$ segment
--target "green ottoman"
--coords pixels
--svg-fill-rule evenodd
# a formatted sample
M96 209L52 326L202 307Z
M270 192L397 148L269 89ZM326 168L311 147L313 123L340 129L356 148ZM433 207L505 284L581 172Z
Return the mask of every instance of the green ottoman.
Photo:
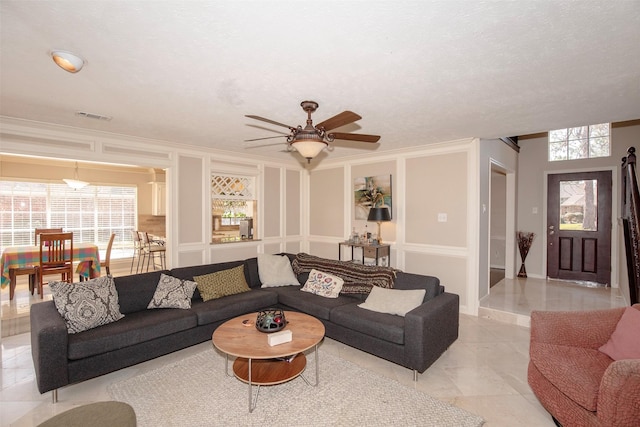
M136 416L132 407L126 403L114 401L108 401L89 404L70 409L51 418L38 425L38 427L84 427L88 426L95 427L136 427Z

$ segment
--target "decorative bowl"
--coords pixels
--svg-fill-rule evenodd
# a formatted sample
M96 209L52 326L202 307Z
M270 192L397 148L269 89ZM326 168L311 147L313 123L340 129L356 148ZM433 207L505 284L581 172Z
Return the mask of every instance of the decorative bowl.
M270 308L261 311L258 313L255 325L257 330L265 333L269 333L276 332L282 330L286 326L287 322L285 318L284 311L281 309Z

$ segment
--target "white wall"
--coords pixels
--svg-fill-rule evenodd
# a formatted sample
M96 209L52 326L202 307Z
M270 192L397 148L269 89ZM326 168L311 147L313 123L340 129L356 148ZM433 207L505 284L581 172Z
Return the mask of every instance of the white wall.
M473 314L477 313L478 297L477 253L478 195L478 140L468 139L424 146L392 153L345 159L325 159L309 173L310 202L308 247L311 254L338 259L338 243L345 240L354 226L361 233L367 221L355 221L354 208L353 179L364 176L392 175L393 220L381 225L384 242L391 245L391 265L404 271L438 277L447 290L460 296L462 312ZM446 222L438 221L438 214L447 214ZM375 232L376 223L369 223L367 228Z

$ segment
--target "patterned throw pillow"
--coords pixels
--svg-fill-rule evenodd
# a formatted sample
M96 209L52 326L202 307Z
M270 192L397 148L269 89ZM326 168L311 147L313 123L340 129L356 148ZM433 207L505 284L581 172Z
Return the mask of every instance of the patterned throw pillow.
M112 276L105 276L78 283L53 282L49 284L57 310L64 319L69 333L71 334L80 332L116 321L124 317L120 311L117 292Z
M344 280L336 276L313 269L312 269L306 282L301 290L307 292L324 297L331 298L336 298L338 297L344 283Z
M215 272L199 276L194 276L199 291L202 297L203 301L220 298L224 296L232 295L249 291L250 289L246 281L244 273L244 265L240 265L234 268Z
M197 286L196 282L181 279L161 273L160 279L153 297L147 308L149 309L162 308L168 308L187 309L191 308L191 299Z

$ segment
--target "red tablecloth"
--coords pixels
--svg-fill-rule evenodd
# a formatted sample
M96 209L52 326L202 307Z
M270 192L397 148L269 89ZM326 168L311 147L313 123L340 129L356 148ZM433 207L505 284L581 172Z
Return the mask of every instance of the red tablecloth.
M7 247L2 254L0 260L0 264L2 275L0 278L0 287L5 288L10 282L10 269L15 268L21 268L35 265L39 265L40 259L39 246L17 246L15 247ZM87 278L94 278L100 276L100 264L98 247L94 244L86 243L78 243L74 242L73 253L73 260L80 261L75 272Z

